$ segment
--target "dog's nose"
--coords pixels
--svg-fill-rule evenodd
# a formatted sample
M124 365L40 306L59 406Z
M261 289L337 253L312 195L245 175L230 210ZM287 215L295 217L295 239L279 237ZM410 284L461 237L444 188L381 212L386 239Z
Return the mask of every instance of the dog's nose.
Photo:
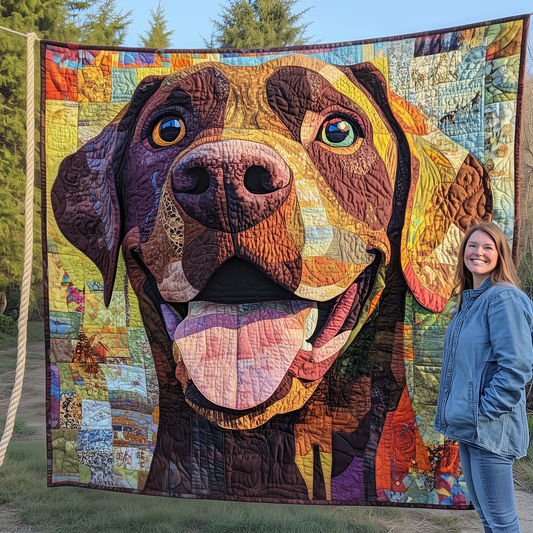
M204 143L194 148L177 161L172 170L171 176L173 193L177 201L188 215L206 227L226 232L237 232L246 230L272 215L285 201L289 193L292 174L288 165L281 156L268 146L256 142L236 139Z

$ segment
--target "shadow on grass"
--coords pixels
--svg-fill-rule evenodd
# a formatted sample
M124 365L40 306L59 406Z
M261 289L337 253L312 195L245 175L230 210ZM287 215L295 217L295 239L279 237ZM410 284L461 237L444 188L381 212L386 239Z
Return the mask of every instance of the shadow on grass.
M14 442L9 445L6 461L0 471L0 503L9 504L17 509L22 520L44 531L59 533L69 532L146 533L317 533L327 532L346 533L381 533L391 530L390 521L402 516L403 511L360 507L325 507L184 500L136 495L71 487L47 488L45 470L45 444L41 442Z

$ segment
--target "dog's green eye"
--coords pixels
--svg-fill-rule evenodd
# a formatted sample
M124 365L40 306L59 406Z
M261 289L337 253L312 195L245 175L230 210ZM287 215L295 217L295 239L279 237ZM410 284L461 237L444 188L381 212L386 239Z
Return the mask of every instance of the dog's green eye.
M182 119L176 116L166 116L157 122L153 129L149 140L151 145L155 147L164 147L173 145L182 140L185 135L185 125Z
M335 147L348 147L355 143L362 135L361 129L351 121L343 117L334 117L326 120L322 125L318 136L321 141L330 146Z

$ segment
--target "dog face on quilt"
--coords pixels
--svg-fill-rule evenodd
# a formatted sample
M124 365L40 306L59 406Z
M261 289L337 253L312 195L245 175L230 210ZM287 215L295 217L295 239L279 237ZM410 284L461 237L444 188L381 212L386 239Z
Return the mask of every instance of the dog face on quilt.
M97 264L103 275L106 305L111 299L119 248L123 250L129 279L137 295L157 368L161 392L161 422L150 488L172 490L161 463L180 463L174 430L195 412L218 428L235 430L231 446L243 449L263 431L287 432L293 454L290 460L303 476L310 454L333 454L329 477L341 476L364 453L376 456L377 444L370 419L377 416L376 390L387 396L383 408L392 411L404 400L405 376L394 347L402 321L407 286L421 305L436 313L442 311L451 294L456 246L471 222L491 217L491 198L487 174L474 157L435 128L416 108L389 91L384 76L371 64L337 67L298 54L248 68L205 62L162 78L150 77L142 81L128 106L101 134L63 162L52 190L52 204L58 226L68 240ZM343 466L345 451L334 435L355 434L349 463ZM377 326L365 349L358 339L372 318ZM335 499L334 483L323 482L326 497ZM324 427L309 429L308 418L323 418ZM317 480L311 490L306 479L309 498L321 496ZM359 358L361 369L351 374L345 369ZM302 484L295 472L286 487ZM341 400L334 404L328 399L334 388ZM176 485L186 492L183 471ZM279 482L277 494L289 498L290 490L283 491Z

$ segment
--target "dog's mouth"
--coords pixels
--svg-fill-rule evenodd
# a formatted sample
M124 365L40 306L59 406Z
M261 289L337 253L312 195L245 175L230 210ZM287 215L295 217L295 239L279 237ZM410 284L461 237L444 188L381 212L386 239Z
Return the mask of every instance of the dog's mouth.
M147 276L144 286L145 291L159 310L173 348L177 377L184 388L186 401L209 418L224 416L224 421L213 420L221 426L231 417L241 420L246 414L271 411L263 416L269 418L278 412L285 412L299 408L306 402L347 341L359 317L372 288L381 259L380 251L372 250L375 259L342 294L328 301L319 302L301 298L266 276L259 268L244 259L232 257L218 268L200 293L187 303L175 302L164 299L152 274L143 264L139 250L129 248L132 256Z
M199 407L212 410L221 409L226 413L242 414L248 410L273 403L278 396L283 397L291 387L291 376L305 386L320 379L329 368L348 339L369 294L379 263L380 255L376 250L376 258L344 293L327 302L315 302L298 297L269 278L248 261L235 257L228 260L217 270L201 292L190 303L167 302L158 295L160 310L173 347L178 377L184 386L188 401Z

